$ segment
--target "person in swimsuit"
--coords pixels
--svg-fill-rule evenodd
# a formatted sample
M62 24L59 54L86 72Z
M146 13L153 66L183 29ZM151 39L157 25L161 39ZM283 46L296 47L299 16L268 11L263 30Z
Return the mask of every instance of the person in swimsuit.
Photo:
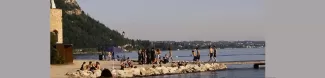
M200 51L198 50L199 48L197 47L195 50L197 51L196 55L197 53L196 58L197 60L195 61L199 62L200 58Z
M214 48L213 50L212 46L209 46L209 54L208 54L210 58L208 62L211 62L213 58L213 54L214 56L213 52Z
M95 70L100 70L100 63L98 62L97 61L94 67L95 67Z
M214 45L213 48L213 56L216 63L217 61L217 57L216 59L217 53L217 49Z
M195 51L193 49L192 51L193 61L196 61L197 60Z
M86 62L82 62L84 63L82 64L80 70L85 70L87 68L85 64L86 64Z
M170 50L172 50L169 46L168 51L169 49L169 55L168 59L171 59L169 60L173 61L172 55L172 51Z
M91 62L90 60L88 65L86 65L86 70L91 70L89 69L93 66L92 61Z
M92 62L89 62L89 66L87 67L89 67L89 71L97 70L96 69L96 68L93 63L92 65Z
M158 65L160 62L160 56L161 52L160 49L156 49L156 56L157 54L156 61Z

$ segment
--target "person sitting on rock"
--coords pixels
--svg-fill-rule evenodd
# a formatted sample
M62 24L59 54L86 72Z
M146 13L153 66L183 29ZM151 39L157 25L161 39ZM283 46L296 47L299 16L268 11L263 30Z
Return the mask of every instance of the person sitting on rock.
M133 67L132 62L129 58L128 56L126 62L129 67Z
M90 60L88 65L86 65L86 70L91 70L89 69L93 66L92 61L91 62Z
M98 62L96 62L95 67L96 70L100 70L100 63Z
M90 69L89 67L89 71L93 71L97 69L96 68L93 63L92 65L91 63Z
M85 64L86 64L86 62L82 62L84 63L82 64L80 70L85 70L87 68Z
M125 70L123 69L127 67L126 66L125 62L121 62L121 70Z

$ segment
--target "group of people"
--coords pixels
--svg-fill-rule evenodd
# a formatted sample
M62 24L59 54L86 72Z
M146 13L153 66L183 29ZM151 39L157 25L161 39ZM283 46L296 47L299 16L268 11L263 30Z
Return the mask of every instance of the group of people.
M216 58L217 54L217 50L215 46L209 46L209 54L208 55L210 58L208 62L210 62L214 60L215 63L217 60ZM193 50L192 51L193 61L194 61L198 62L200 59L200 55L201 55L199 50L198 47Z
M82 62L84 63L82 64L80 70L88 70L93 72L95 70L100 70L100 64L101 63L97 62L94 64L93 65L92 61L89 61L88 65L86 65L86 62Z
M170 47L168 50L169 50L169 55L166 54L162 59L161 56L161 51L160 49L150 48L152 49L146 48L148 49L139 49L138 54L138 60L139 64L156 64L165 63L169 61L170 58L172 61L172 55Z
M132 62L128 56L126 60L121 60L121 67L122 71L124 68L131 67L131 68L134 67L132 63Z

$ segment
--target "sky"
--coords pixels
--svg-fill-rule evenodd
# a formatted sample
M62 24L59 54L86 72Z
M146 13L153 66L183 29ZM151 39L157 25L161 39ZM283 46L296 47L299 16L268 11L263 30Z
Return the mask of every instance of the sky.
M162 41L166 40L171 41L190 41L194 40L215 41L225 40L226 41L249 40L264 40L264 29L263 25L264 9L264 5L263 0L77 0L78 3L82 10L83 10L92 17L104 24L108 27L115 30L121 32L125 31L125 37L133 39L141 39L145 40Z

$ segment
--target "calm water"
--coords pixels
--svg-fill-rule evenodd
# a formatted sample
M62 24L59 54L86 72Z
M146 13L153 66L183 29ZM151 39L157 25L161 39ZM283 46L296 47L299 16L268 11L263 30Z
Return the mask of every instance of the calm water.
M258 69L253 69L253 65L228 65L229 70L228 70L209 72L192 73L186 74L168 75L162 76L158 76L148 77L151 78L265 78L265 70L264 68ZM220 49L217 57L218 61L236 61L255 60L265 60L265 49L263 48L246 48L244 49ZM190 55L191 55L191 50L181 50L177 51L173 51L173 58L177 60L189 60L189 61L193 59ZM98 59L98 55L84 55L80 54L78 55L74 55L75 59ZM204 49L199 51L201 51L201 61L205 61L209 60L208 53L208 49ZM126 56L131 58L133 59L137 59L137 53L133 52L134 53L125 53ZM169 52L163 50L162 55L164 55ZM124 55L124 53L120 53L122 54L116 54L119 55Z

